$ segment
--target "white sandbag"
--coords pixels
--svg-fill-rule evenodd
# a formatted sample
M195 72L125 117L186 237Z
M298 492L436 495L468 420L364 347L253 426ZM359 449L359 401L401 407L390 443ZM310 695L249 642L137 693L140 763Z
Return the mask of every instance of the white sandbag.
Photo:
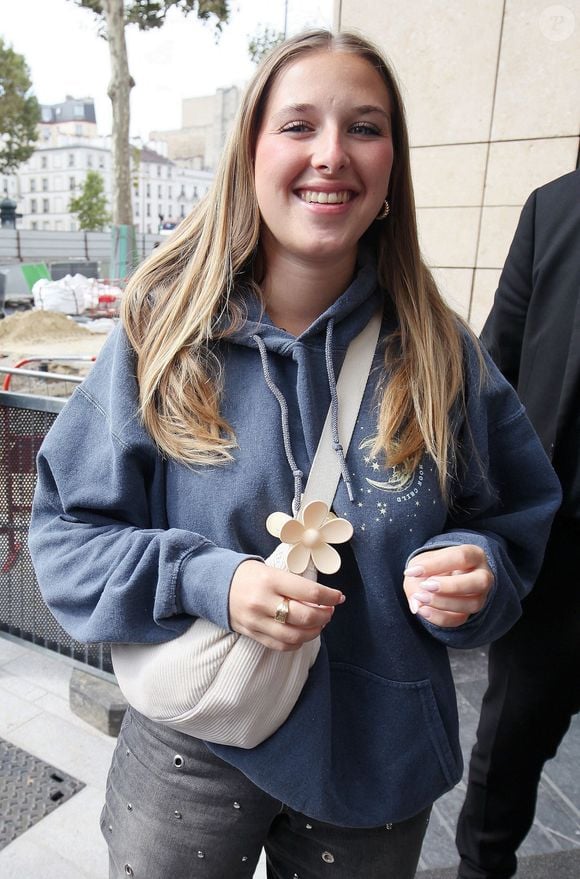
M34 307L40 310L46 310L73 315L81 314L89 309L94 308L98 305L98 282L76 273L74 276L68 275L57 281L40 280L35 283L32 288Z

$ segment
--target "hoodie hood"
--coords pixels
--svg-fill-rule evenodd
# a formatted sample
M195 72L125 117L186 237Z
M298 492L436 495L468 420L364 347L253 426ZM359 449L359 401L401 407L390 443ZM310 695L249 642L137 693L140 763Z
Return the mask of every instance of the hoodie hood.
M333 320L334 329L333 338L333 349L344 354L350 342L362 329L383 300L383 292L378 288L376 263L369 258L360 261L355 276L348 288L300 335L294 336L273 324L261 302L254 295L243 302L247 317L243 325L228 337L228 341L253 348L257 348L256 335L260 337L268 351L284 356L293 356L296 349L303 347L324 349L326 331L329 321Z
M382 299L381 291L377 287L375 262L368 260L361 266L349 287L302 333L296 337L273 324L257 297L252 296L246 306L247 318L242 326L227 341L252 348L258 347L265 386L278 402L280 413L280 426L287 466L294 479L293 513L298 513L304 488L304 465L299 465L294 455L288 404L294 406L294 389L297 383L313 392L298 399L298 407L310 404L315 408L319 402L327 398L330 404L333 448L338 458L342 476L350 501L354 501L351 480L338 430L338 418L339 402L336 387L336 373L342 364L348 346L369 321ZM277 357L288 358L295 363L297 371L291 380L273 363ZM321 426L320 415L325 413L323 407L316 419L318 432ZM282 385L274 376L275 371L283 380ZM297 439L302 442L303 426Z

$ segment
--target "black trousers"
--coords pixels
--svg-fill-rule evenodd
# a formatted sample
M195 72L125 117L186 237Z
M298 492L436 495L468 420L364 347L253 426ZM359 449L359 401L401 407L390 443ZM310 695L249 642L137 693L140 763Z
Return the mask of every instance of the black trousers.
M580 532L576 523L558 519L553 528L541 572L534 588L524 602L524 614L509 632L489 647L489 684L483 700L476 742L471 757L466 798L458 821L457 845L460 856L459 879L509 879L517 870L516 852L533 824L539 782L544 763L554 756L574 714L580 710Z

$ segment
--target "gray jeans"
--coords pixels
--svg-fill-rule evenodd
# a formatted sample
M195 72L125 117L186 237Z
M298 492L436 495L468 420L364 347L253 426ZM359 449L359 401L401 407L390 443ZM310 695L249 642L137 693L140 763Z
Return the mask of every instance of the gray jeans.
M414 878L430 809L406 821L367 829L349 829L318 822L291 810L259 789L240 772L214 755L203 742L153 723L131 710L126 715L108 776L106 802L101 817L101 828L110 850L110 879L252 879L262 847L266 850L268 879L358 879L410 879Z

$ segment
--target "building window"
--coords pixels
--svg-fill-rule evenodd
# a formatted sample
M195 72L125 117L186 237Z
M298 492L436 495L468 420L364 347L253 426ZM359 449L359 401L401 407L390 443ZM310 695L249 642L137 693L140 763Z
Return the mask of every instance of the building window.
M185 206L182 204L181 203L180 210L180 216L182 220L185 216Z
M69 153L68 156L68 167L75 167L75 157L74 153Z
M147 203L146 206L146 216L149 217L151 216L151 207L150 203Z
M35 178L31 178L30 181L30 190L31 192L35 192L36 190L36 180Z
M43 209L43 213L49 213L50 211L49 199L43 199L42 201Z
M70 177L69 180L69 189L70 191L74 191L76 186L76 182L75 177Z
M42 191L44 192L48 192L49 190L49 182L48 178L42 178Z
M32 221L31 224L31 228L32 230L36 230L38 229L38 225L37 221Z
M198 199L198 190L197 185L194 185L193 190L193 199Z
M157 176L160 177L161 177L162 171L161 166L159 165L157 165Z
M93 168L93 157L91 153L87 154L87 168Z
M138 202L135 206L135 214L138 218L140 216L140 212L139 205Z
M146 197L149 198L151 197L151 187L149 183L147 183L146 186Z
M77 123L76 125L75 123L75 134L78 136L82 136L83 132L83 129L82 124Z
M41 168L45 169L46 168L48 167L48 160L47 156L43 156L45 155L41 156Z
M158 188L158 198L161 199L162 199L163 195L162 189L162 185L159 185Z
M31 199L30 204L30 210L32 214L36 214L37 212L37 200L35 199Z
M149 223L147 226L147 234L151 234L151 226Z
M98 165L100 169L104 169L105 167L105 160L104 156L100 155L98 161Z
M172 197L172 187L170 184L168 187L168 197L171 201Z

